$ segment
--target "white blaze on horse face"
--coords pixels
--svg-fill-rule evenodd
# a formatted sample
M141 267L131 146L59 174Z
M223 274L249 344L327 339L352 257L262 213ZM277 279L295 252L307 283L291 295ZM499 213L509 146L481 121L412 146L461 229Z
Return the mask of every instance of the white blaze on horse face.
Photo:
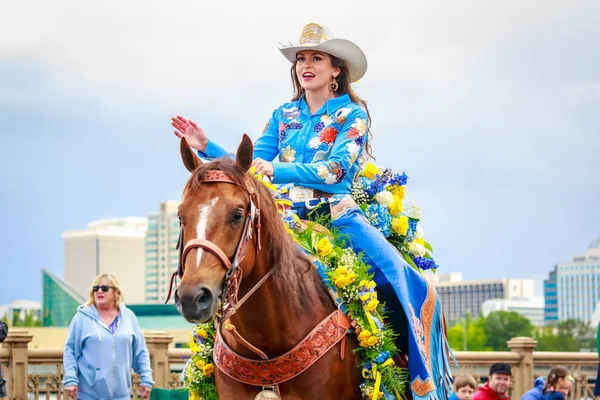
M216 197L207 204L201 205L198 206L199 210L199 217L197 225L196 230L197 239L204 240L206 239L206 232L209 214L212 209L220 198ZM197 268L199 267L201 258L204 252L204 250L200 248L197 248Z

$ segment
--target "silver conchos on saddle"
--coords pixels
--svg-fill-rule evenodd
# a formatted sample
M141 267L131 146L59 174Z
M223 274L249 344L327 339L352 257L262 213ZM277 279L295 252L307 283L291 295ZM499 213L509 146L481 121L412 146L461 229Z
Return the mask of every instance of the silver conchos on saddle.
M315 198L313 189L301 186L295 186L289 189L289 193L290 199L294 202L304 202L311 199Z
M278 394L274 391L274 387L272 386L267 386L262 388L264 389L256 395L255 400L280 400L280 398Z

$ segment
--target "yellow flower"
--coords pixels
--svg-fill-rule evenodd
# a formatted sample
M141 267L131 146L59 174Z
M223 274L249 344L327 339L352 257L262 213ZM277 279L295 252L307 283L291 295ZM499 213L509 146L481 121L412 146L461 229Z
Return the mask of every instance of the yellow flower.
M214 365L212 364L207 364L202 368L202 372L204 376L209 376L213 374L215 369Z
M400 216L393 219L392 220L391 225L393 230L397 233L402 236L406 235L408 228L409 224L408 221L408 217L404 216Z
M362 295L358 298L362 301L365 301L371 297L371 293L366 293Z
M196 334L204 339L206 339L208 335L206 331L207 330L205 330L201 328L197 328L196 330Z
M400 200L396 197L394 197L394 200L389 204L388 208L389 212L391 215L395 215L401 213L403 210L402 200Z
M354 282L357 276L356 273L352 272L350 272L349 274L348 272L347 279L349 280L349 284L350 283Z
M371 297L371 293L369 292L370 293L366 293L360 296L359 299L362 301L366 301Z
M202 398L199 393L192 391L191 393L190 400L202 400Z
M198 345L194 342L191 342L190 345L190 349L194 355L195 354L198 353L200 349L199 349Z
M317 245L317 249L319 256L324 257L328 255L332 252L333 248L331 241L327 238L322 238L318 241Z
M367 330L362 330L360 334L358 336L358 340L362 342L367 340L373 335Z
M351 283L348 278L347 276L340 276L336 278L335 278L334 282L335 286L341 288L345 287L349 284Z
M263 176L262 174L256 174L256 167L254 166L252 166L249 171L250 174L256 176L256 177L258 180L262 180Z
M424 245L424 241L425 242L423 238L418 238L413 241L422 245Z
M344 275L348 274L348 270L347 267L342 265L343 266L338 267L334 272L335 274L340 275Z
M391 191L395 198L396 198L401 201L404 199L405 195L405 190L404 186L401 186L396 184L389 188L387 189L390 191Z
M376 310L379 303L380 302L376 299L372 299L367 303L366 308L369 312L372 312Z
M368 285L369 288L374 288L376 287L376 283L375 282L371 280L372 281L369 281L367 285Z
M379 174L380 176L381 172L374 164L369 162L370 163L366 163L364 168L361 173L361 175L370 179L374 179L374 176Z
M206 365L205 361L203 360L199 360L196 362L196 366L201 369Z
M378 342L378 340L376 336L372 336L368 338L366 342L367 342L369 348L370 347L376 345Z

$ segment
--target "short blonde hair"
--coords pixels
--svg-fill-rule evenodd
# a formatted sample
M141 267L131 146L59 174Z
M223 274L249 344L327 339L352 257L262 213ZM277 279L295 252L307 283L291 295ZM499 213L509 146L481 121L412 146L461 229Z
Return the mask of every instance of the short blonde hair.
M108 282L109 286L112 286L115 293L115 301L117 306L123 303L124 296L118 280L114 274L110 273L104 273L106 274L101 274L96 277L93 282L89 289L89 293L87 302L85 304L86 306L95 304L95 299L93 289L94 286L99 285L100 281L105 280Z

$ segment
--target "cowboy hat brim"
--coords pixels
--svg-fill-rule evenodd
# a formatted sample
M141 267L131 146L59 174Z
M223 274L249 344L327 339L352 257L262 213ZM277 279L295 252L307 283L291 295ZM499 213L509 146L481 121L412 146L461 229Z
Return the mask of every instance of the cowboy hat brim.
M350 41L343 39L334 38L322 42L316 45L310 44L280 48L281 53L293 64L296 60L296 56L299 51L307 50L320 51L332 55L345 61L349 70L351 82L355 82L362 78L365 74L367 69L367 60L365 54L357 45Z

